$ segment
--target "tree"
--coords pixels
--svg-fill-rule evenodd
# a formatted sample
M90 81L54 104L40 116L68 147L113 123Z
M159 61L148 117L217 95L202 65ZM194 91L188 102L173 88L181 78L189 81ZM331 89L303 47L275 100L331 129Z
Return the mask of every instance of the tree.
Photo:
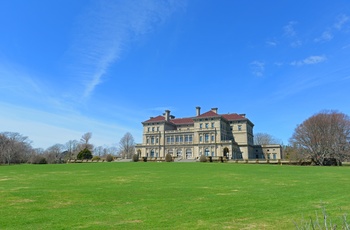
M77 159L81 160L86 159L92 159L93 156L92 155L91 151L88 149L86 148L82 150L78 153L77 158Z
M83 136L82 134L81 141L81 148L82 150L87 149L91 151L93 150L93 145L89 143L89 141L92 137L92 133L90 132L85 133Z
M256 133L254 136L254 144L257 145L263 145L276 144L282 142L271 135L266 133Z
M288 145L286 146L282 146L282 151L284 154L285 159L292 161L299 161L303 159L303 156L299 153L302 152L298 148L297 146L292 146Z
M94 148L94 155L97 156L102 157L100 156L104 155L105 150L103 146L98 146Z
M46 164L47 162L46 157L44 155L45 152L44 149L40 148L35 148L33 149L32 149L30 158L28 159L28 163L35 164Z
M78 153L79 145L79 144L77 140L70 140L65 144L66 148L66 149L68 153L68 158L69 160L73 158L73 156L77 154Z
M46 157L46 159L49 164L54 163L62 163L64 156L64 150L65 146L61 144L56 144L52 146L48 148L47 148L44 154Z
M0 163L8 164L13 163L20 163L27 162L30 157L32 148L30 144L30 142L27 137L15 132L2 132L4 133L0 133Z
M316 165L324 165L326 158L334 158L339 162L349 158L350 150L350 117L344 114L336 111L323 111L312 116L296 127L293 135L290 140L290 143L298 148L303 156L312 160Z
M121 138L121 139L119 143L119 150L122 158L126 158L130 159L135 152L135 144L133 136L128 132Z

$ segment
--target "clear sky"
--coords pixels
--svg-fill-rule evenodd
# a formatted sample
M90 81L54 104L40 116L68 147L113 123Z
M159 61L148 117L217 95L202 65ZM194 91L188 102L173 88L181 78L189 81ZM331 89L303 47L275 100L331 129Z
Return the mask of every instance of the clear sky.
M350 116L350 0L303 1L299 0L272 1L248 0L123 0L61 0L57 1L37 0L1 0L0 5L0 131L18 132L30 138L34 147L46 148L57 143L65 144L68 140L79 139L86 132L92 132L91 142L96 145L113 146L127 132L131 133L138 143L142 139L142 121L161 114L168 108L175 117L195 117L195 106L201 106L203 113L216 106L219 113L244 113L255 124L254 131L268 133L288 144L296 126L312 115L326 109L338 110Z

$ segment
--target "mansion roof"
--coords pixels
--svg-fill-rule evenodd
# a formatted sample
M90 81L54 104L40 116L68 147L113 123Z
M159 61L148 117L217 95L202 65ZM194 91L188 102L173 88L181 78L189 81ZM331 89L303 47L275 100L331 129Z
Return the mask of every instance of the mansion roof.
M169 118L168 122L173 124L176 125L190 124L194 124L194 120L202 118L221 118L228 121L248 120L245 116L245 114L239 114L235 113L229 114L231 113L225 114L218 114L211 110L209 111L194 117L180 118ZM156 117L151 117L151 118L141 123L144 123L142 124L148 123L161 122L165 122L167 117L160 115Z

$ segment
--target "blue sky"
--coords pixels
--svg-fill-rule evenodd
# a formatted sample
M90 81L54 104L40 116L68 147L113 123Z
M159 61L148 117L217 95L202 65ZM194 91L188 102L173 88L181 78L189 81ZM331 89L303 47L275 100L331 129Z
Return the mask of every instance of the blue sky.
M128 1L106 0L45 1L41 0L2 0L0 7L0 131L19 132L33 141L33 146L46 148L57 143L80 138L85 132L92 132L92 144L114 146L127 131L134 136L136 142L140 142L142 137L142 121L161 114L168 108L175 117L195 116L195 106L201 106L203 112L217 106L220 113L244 113L255 124L254 132L269 133L287 144L296 126L312 115L326 109L336 110L350 115L350 2L345 0L305 1L280 1L182 0L132 0Z

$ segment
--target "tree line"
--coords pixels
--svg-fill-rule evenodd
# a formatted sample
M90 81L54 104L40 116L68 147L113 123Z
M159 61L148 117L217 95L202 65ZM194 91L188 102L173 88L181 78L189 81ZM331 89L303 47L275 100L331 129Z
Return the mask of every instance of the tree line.
M348 115L337 111L330 110L326 110L315 114L304 121L296 127L288 145L282 145L282 151L285 159L300 162L300 163L307 162L316 165L341 165L342 162L346 161L350 161L350 119ZM254 145L274 144L280 142L279 140L268 134L264 133L259 133L254 136Z
M94 157L99 158L114 157L131 158L135 151L135 144L133 136L128 131L120 140L118 145L110 147L106 146L95 146L91 143L92 133L90 132L83 134L80 140L70 140L63 144L58 143L51 146L46 149L40 148L33 148L28 137L15 132L2 132L0 135L0 164L8 164L31 163L35 164L52 163L63 163L75 159L91 159Z

